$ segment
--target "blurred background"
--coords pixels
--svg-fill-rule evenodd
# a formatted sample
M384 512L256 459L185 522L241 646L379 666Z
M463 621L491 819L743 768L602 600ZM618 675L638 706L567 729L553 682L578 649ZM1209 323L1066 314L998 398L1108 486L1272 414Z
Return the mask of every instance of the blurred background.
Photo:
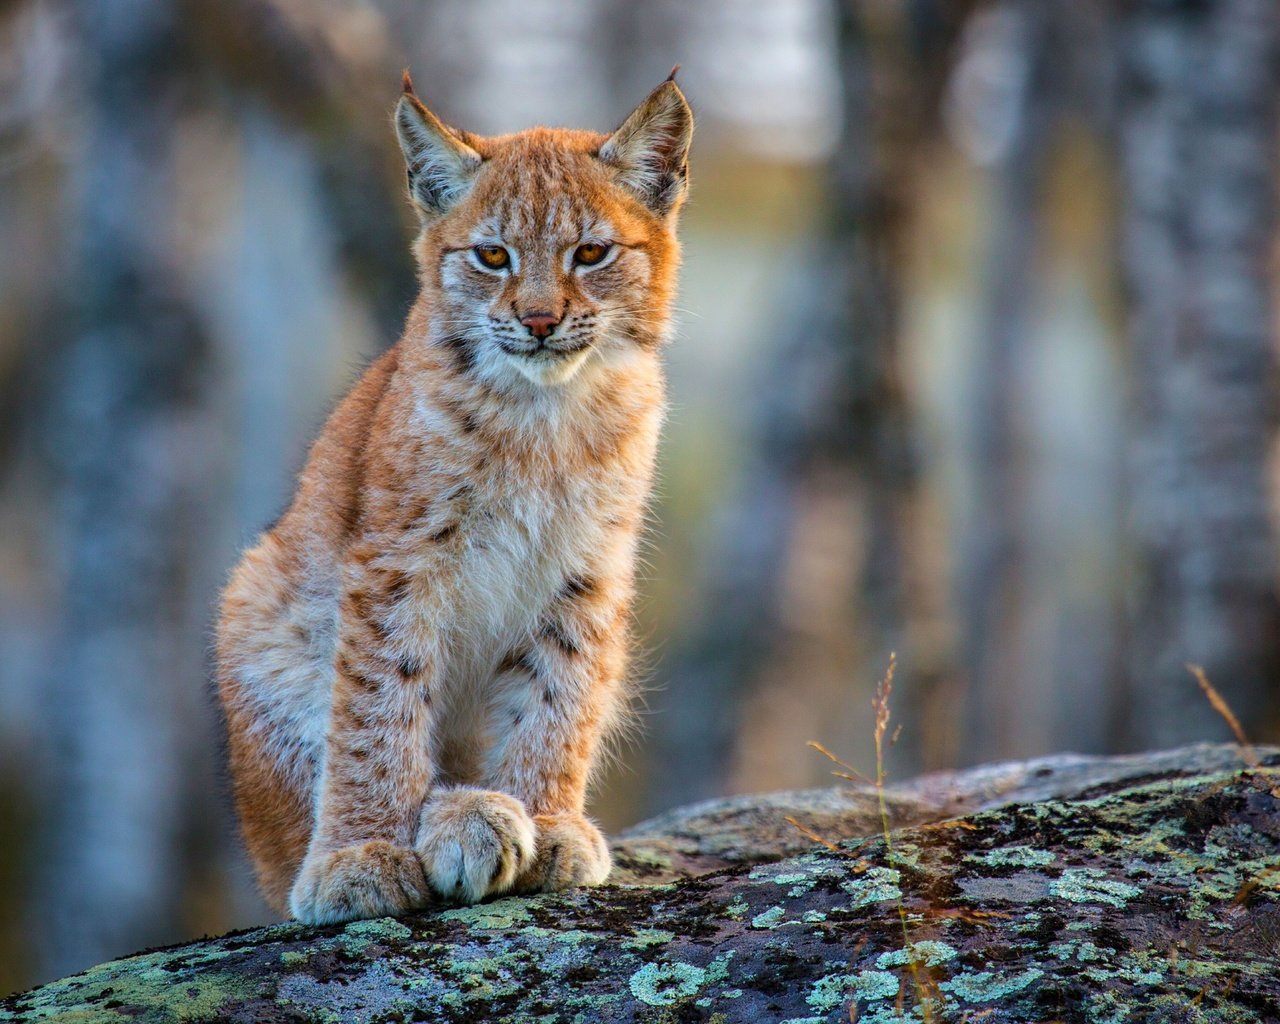
M804 744L811 738L870 769L872 686L898 652L891 775L1064 750L1119 752L1229 736L1184 666L1201 663L1256 740L1280 738L1276 252L1280 7L1268 0L61 0L0 0L0 994L139 948L265 921L237 843L221 773L207 658L217 591L240 551L286 504L309 440L368 360L396 338L415 289L407 247L414 227L389 118L405 65L436 112L472 132L505 132L539 122L609 130L676 64L698 116L677 341L669 351L672 405L639 616L647 707L644 733L601 782L593 811L614 830L676 803L728 793L823 784L830 766Z

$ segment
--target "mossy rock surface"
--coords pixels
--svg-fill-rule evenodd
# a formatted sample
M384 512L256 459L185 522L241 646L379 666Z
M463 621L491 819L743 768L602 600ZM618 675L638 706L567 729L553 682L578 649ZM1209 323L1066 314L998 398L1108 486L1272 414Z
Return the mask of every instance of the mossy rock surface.
M898 824L888 843L880 833L874 792L823 790L720 802L666 815L618 839L619 885L325 928L277 925L126 958L0 1001L0 1021L489 1022L879 1022L900 1021L1266 1022L1280 1020L1280 751L1260 748L1256 767L1242 766L1237 748L1202 746L1138 757L1108 759L1064 757L924 777L886 794ZM790 815L832 844L815 845L785 821Z

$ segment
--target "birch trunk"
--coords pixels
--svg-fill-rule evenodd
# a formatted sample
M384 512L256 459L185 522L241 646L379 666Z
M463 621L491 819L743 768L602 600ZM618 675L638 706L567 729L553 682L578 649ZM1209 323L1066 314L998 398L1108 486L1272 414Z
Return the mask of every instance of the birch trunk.
M84 92L69 97L57 112L75 138L76 155L67 194L73 243L67 271L61 332L52 340L43 438L56 493L55 545L61 559L61 622L48 667L46 737L57 776L45 799L48 826L37 891L43 973L57 973L179 934L176 894L181 881L184 779L180 749L185 742L209 743L204 734L190 732L203 678L198 626L188 599L193 515L208 498L209 439L204 433L204 398L211 375L203 333L175 276L174 241L162 228L174 224L173 129L179 99L171 85L183 58L176 11L162 0L81 0L69 6L81 55L76 74Z
M1280 10L1272 0L1225 0L1176 4L1137 0L1122 5L1117 38L1120 80L1117 102L1119 168L1123 197L1119 259L1128 290L1132 406L1129 527L1134 551L1127 669L1130 682L1126 742L1140 748L1225 734L1225 725L1197 690L1183 663L1200 663L1243 721L1255 727L1276 704L1280 666L1280 606L1277 602L1278 554L1274 524L1269 517L1267 465L1278 415L1272 265L1276 223L1277 118L1280 113Z

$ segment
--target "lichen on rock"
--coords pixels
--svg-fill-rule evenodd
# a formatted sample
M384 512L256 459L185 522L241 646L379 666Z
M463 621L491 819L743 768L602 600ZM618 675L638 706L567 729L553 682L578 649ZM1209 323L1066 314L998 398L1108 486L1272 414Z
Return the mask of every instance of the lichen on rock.
M546 1024L787 1021L816 1024L930 1021L1196 1021L1250 1024L1280 1019L1280 752L1261 749L1258 769L1241 767L1235 748L1204 746L1133 759L1060 758L929 777L895 788L890 806L898 827L887 843L862 794L826 791L735 800L674 813L618 839L615 885L329 927L278 925L126 958L0 1001L0 1021L124 1022L542 1022ZM829 842L818 846L782 821L788 814Z

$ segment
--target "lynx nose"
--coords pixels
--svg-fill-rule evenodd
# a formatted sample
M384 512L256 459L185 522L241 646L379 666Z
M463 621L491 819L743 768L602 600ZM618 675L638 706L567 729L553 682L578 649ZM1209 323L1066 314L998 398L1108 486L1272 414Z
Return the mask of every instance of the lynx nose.
M520 322L529 332L532 336L538 339L545 339L551 335L560 321L554 314L547 312L532 312L522 317Z

